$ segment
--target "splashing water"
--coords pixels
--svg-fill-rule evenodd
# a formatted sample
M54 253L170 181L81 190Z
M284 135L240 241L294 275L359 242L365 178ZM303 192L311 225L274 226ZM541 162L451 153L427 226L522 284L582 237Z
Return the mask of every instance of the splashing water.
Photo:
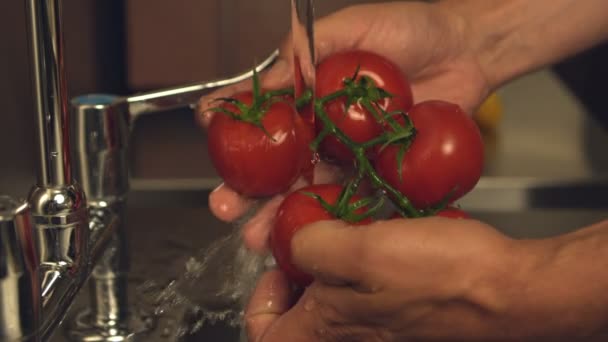
M273 266L272 256L263 256L251 253L244 245L237 225L236 229L229 235L214 242L207 247L200 250L187 260L183 273L175 279L163 286L152 281L145 281L138 289L139 296L146 306L151 306L154 313L159 319L159 324L163 337L176 340L187 335L194 334L206 325L220 322L230 327L236 328L241 325L244 308L259 276L267 268ZM183 320L178 322L171 319L163 321L162 316L176 317ZM189 319L189 323L183 322L185 317Z

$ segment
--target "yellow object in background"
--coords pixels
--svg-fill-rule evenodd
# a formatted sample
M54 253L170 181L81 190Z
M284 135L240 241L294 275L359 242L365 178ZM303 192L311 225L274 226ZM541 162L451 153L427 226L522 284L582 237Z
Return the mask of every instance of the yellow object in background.
M502 117L503 113L503 108L502 103L499 97L496 93L492 93L482 104L477 111L473 116L474 119L477 123L481 129L490 130L495 130L499 123Z

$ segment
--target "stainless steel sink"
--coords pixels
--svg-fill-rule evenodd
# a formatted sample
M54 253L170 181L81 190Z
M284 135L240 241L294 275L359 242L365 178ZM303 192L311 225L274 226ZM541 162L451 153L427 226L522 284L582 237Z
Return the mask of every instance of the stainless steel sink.
M128 295L131 309L135 310L131 314L141 317L141 309L151 309L142 302L141 290L145 283L152 282L163 286L183 273L184 267L188 259L210 243L229 233L233 228L229 225L220 222L214 218L204 204L198 205L191 205L168 201L161 207L153 205L140 204L135 201L129 201L129 207L125 215L128 228L127 233L130 261L130 269L128 277ZM206 326L199 332L211 341L228 341L237 339L239 330L219 324L214 326ZM65 323L72 321L73 315L79 312L88 305L87 299L90 293L87 288L83 288L72 306ZM166 334L161 328L154 330L152 334L136 338L137 341L167 341ZM52 341L66 341L64 331L67 325L62 329L58 329ZM187 320L187 317L162 317L176 321ZM145 314L150 318L152 313L148 310ZM214 279L204 279L204 281L214 281Z

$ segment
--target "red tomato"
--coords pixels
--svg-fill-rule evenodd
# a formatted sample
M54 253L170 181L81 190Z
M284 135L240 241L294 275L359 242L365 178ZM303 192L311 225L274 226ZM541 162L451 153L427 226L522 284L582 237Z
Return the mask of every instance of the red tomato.
M299 116L292 104L284 102L274 102L263 116L261 122L273 140L260 128L250 123L234 119L223 113L215 113L208 130L208 148L211 160L215 168L226 184L243 195L252 197L269 196L284 192L292 185L311 156L308 146L312 139L312 127L308 126ZM253 102L253 96L251 92L237 94L234 98L248 105ZM241 116L240 112L233 104L225 103L221 106Z
M456 219L469 219L470 215L466 212L458 208L452 207L448 207L444 209L437 213L437 216Z
M399 178L397 163L398 145L392 145L380 152L375 163L375 167L381 177L407 197L409 198L413 205L420 209L440 203L445 197L451 193L450 201L454 201L470 191L477 183L482 172L483 164L483 144L481 135L474 121L457 105L441 101L427 101L415 105L408 113L417 131L415 138L402 161L402 179Z
M309 285L313 279L311 276L298 270L291 261L291 241L295 233L304 226L318 221L329 220L335 220L336 218L323 208L317 199L311 197L302 192L305 192L317 194L327 202L333 205L337 200L342 189L342 186L333 184L326 184L322 185L312 185L301 189L292 193L285 198L278 209L275 222L274 227L270 234L270 244L272 252L278 265L287 275L290 280L299 285L304 287ZM356 223L354 225L371 223L370 218ZM352 196L351 203L361 199L357 196ZM356 213L362 213L364 209L360 209Z
M409 82L405 76L397 66L380 55L363 51L349 51L332 55L321 62L316 69L315 94L316 100L342 89L344 80L353 76L359 66L358 80L363 76L367 76L375 82L376 86L383 89L393 95L393 98L384 98L378 106L388 112L399 110L408 111L414 102ZM360 143L367 141L379 135L382 131L382 127L371 114L359 103L355 103L346 109L346 98L342 97L326 104L325 109L328 116L337 127L353 140ZM338 141L335 137L331 136L325 139L321 145L321 152L331 158L341 161L350 161L353 156L349 149ZM316 118L317 132L323 128L322 122Z

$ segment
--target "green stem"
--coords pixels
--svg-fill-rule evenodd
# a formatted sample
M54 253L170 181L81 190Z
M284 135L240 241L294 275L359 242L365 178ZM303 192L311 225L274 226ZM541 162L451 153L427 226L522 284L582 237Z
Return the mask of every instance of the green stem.
M319 103L321 106L328 102L344 96L348 95L348 93L346 89L342 89L337 91L322 98L316 100L315 103L315 108Z
M373 107L369 101L369 100L366 99L362 101L363 106L375 117L377 121L381 122L383 121L387 121L390 127L396 132L400 130L402 128L391 115L385 118L380 117L380 115L374 106Z
M371 148L371 147L385 143L388 139L389 137L385 132L377 137L367 141L361 144L361 148L362 147L365 149Z
M411 203L405 196L391 186L383 179L379 176L367 158L365 154L366 149L363 144L359 144L355 142L334 125L332 121L327 116L323 107L324 103L343 95L335 95L341 92L339 91L315 102L315 115L323 122L325 129L333 134L339 141L350 149L355 155L357 165L360 166L358 170L360 175L367 175L371 180L373 185L377 188L381 188L391 195L390 199L408 216L413 217L419 217L422 215Z
M367 158L362 150L357 150L355 154L359 167L364 170L372 182L372 185L377 188L381 188L391 195L390 199L409 217L421 217L422 215L411 203L407 197L402 194L383 179L377 173Z
M348 208L350 199L356 194L360 183L364 177L364 173L359 171L356 177L349 182L340 195L337 203L337 207L338 213L342 216L348 212Z
M338 140L348 147L351 151L356 149L359 145L351 139L339 129L335 126L333 122L328 118L323 107L323 104L328 101L330 101L325 99L332 99L334 98L330 95L323 98L317 102L315 100L315 115L321 120L324 125L325 129L335 135Z
M295 91L291 88L285 88L287 89L282 89L267 91L264 95L264 100L268 100L274 97L286 96L287 95L293 95Z
M310 103L310 102L313 98L313 94L311 89L307 89L300 97L295 100L295 104L297 109L300 109L306 105Z
M285 89L280 89L268 91L264 94L264 102L268 101L274 98L289 95L293 96L295 92L293 88L283 88ZM311 89L306 89L299 98L295 99L295 105L297 109L300 109L311 102L313 98L313 94Z

